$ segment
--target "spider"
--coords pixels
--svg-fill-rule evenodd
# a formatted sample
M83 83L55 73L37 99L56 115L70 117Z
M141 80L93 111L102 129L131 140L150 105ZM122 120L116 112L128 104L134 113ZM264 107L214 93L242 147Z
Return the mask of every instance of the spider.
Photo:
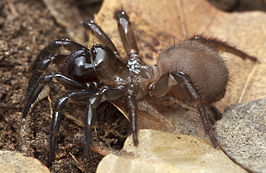
M75 42L68 39L64 39L56 40L42 50L32 66L33 73L29 81L28 87L26 92L25 105L22 112L23 118L27 115L31 106L35 101L45 85L50 83L54 79L63 84L69 91L66 95L62 97L55 103L51 127L50 143L51 161L54 161L57 142L57 136L62 118L61 111L65 108L66 104L70 99L78 101L85 101L88 106L85 118L85 139L86 143L84 151L85 155L88 155L91 143L92 123L92 118L96 115L95 111L100 104L105 101L114 102L117 100L123 100L127 108L129 114L134 146L138 145L137 130L137 113L138 107L137 102L147 96L156 99L162 99L169 94L176 99L188 100L194 104L200 115L206 132L209 136L213 145L219 146L211 126L212 120L206 110L214 102L220 100L224 96L228 79L228 70L222 58L217 51L226 51L237 55L244 59L248 59L255 62L256 58L248 55L242 51L216 39L205 38L201 36L194 36L187 40L179 42L163 51L159 56L157 64L153 66L146 65L142 60L139 54L138 48L132 27L128 16L124 10L117 10L114 15L118 24L118 30L125 50L127 54L127 59L123 60L113 43L100 27L92 20L85 21L80 24L89 31L102 43L94 45L89 49ZM44 74L51 61L60 65L59 72ZM71 52L68 56L58 53L61 47Z

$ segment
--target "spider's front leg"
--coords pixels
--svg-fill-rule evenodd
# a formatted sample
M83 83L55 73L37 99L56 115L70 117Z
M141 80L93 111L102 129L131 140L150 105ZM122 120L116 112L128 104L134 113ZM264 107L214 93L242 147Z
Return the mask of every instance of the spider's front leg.
M31 85L29 83L29 87L28 88L32 87L30 91L32 91L31 92L27 94L26 99L25 105L22 112L23 117L26 117L31 106L36 100L44 87L44 85L49 84L52 80L54 78L58 81L60 82L76 88L80 88L84 87L84 85L66 76L59 73L54 73L56 74L47 74L40 76L38 80L34 78L34 81L35 83ZM34 75L33 77L30 79L33 79ZM34 86L34 87L31 86L35 85ZM31 83L31 80L30 81Z
M42 90L43 86L39 85L40 79L43 73L48 67L51 62L56 62L64 60L67 56L58 54L59 48L62 47L70 51L74 51L80 49L84 49L84 51L88 51L87 48L83 47L83 46L68 39L62 39L60 40L56 40L52 42L52 43L42 50L37 58L34 62L31 68L33 72L33 74L30 79L26 93L25 104L22 112L23 118L27 115L29 110L31 106L37 98L39 94Z
M114 15L118 23L118 28L121 39L123 43L123 45L129 57L133 55L138 55L138 49L134 33L130 23L129 18L126 12L122 10L117 10ZM82 26L86 29L90 30L91 32L100 42L108 47L119 57L119 54L113 43L106 33L102 30L100 26L96 24L93 20L89 20L81 23Z
M107 100L112 101L110 100L115 100L121 97L124 92L124 91L123 87L111 88L104 86L97 88L100 87L94 84L95 83L91 83L87 85L91 85L89 89L87 90L82 90L69 92L68 94L60 98L54 106L54 110L53 115L51 128L50 145L50 160L52 163L55 159L55 154L57 143L57 137L59 130L62 118L62 113L61 113L65 108L67 103L70 99L78 101L84 101L88 104L88 108L84 119L85 131L84 129L85 137L85 142L84 153L86 157L89 155L89 149L91 145L92 131L92 120L96 115L96 110L99 105L103 102Z
M103 44L110 48L118 58L119 56L119 54L115 46L111 40L107 35L101 28L100 26L96 24L93 20L86 20L88 21L83 21L81 24L84 28L90 30L93 36L94 36Z
M103 45L94 46L91 50L96 53L94 62L106 62L106 68L97 68L98 63L95 63L98 78L101 78L101 81L115 84L114 80L115 81L118 79L125 81L127 90L126 91L125 96L127 103L126 105L129 113L133 136L134 145L138 145L137 132L137 111L136 94L134 90L139 87L133 82L137 78L141 77L145 78L149 78L151 70L149 66L146 66L139 55L138 49L133 29L128 16L126 12L122 10L116 10L114 16L117 21L119 33L124 47L128 56L126 62L119 57L117 50L114 45L110 39L98 25L91 20L83 22L82 25L84 28L89 29L92 33ZM107 62L114 62L115 66ZM119 76L115 79L114 76ZM104 53L105 57L102 56ZM97 55L101 55L100 57ZM119 71L116 70L119 69Z
M132 58L137 57L139 57L138 47L136 41L135 35L130 21L129 22L129 17L125 11L121 10L117 10L114 15L116 19L118 24L118 28L121 39L125 50L126 50L128 57Z
M38 71L42 71L46 70L49 64L54 61L59 61L58 57L57 59L58 53L60 48L63 48L72 52L83 48L83 49L87 49L87 48L69 39L65 38L66 39L55 40L42 50L35 61L34 62L31 68L33 72ZM54 57L55 56L57 57Z
M62 114L61 112L65 107L69 99L73 99L77 98L80 100L86 100L91 97L91 96L93 93L93 91L82 90L80 91L73 91L64 96L59 99L58 100L54 106L53 111L54 109L53 113L51 126L50 143L50 161L53 162L55 158L55 154L57 143L57 137L59 130L62 118ZM89 116L90 121L89 124L91 124L92 114L91 112ZM88 137L86 132L86 142ZM87 123L85 123L86 126L84 127L87 127ZM86 119L88 119L87 117Z

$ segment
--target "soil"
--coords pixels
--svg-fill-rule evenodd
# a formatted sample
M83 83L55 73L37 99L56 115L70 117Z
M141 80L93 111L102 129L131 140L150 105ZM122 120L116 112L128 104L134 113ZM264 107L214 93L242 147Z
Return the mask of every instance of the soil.
M56 22L42 1L30 0L15 0L13 1L1 1L0 4L0 99L0 150L8 150L17 151L36 158L46 165L53 172L95 172L97 165L103 156L91 151L90 158L85 158L83 154L84 139L83 138L83 128L77 125L74 121L64 118L60 128L60 134L58 138L58 144L56 161L51 165L48 160L49 154L49 139L51 119L49 101L45 99L37 103L25 119L22 118L21 112L24 102L25 94L29 79L31 75L30 66L41 50L53 40L67 37L65 29ZM128 121L109 103L103 103L97 111L97 118L95 121L93 136L93 142L117 149L121 149L126 136L128 135ZM86 110L86 105L73 103L68 104L67 111L81 120ZM50 86L51 90L50 95L53 103L66 92L62 86L52 83Z

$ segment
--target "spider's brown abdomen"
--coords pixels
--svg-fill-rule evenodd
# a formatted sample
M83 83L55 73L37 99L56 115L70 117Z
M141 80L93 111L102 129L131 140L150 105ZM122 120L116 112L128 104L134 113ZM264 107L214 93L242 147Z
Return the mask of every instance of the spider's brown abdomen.
M195 40L187 40L178 43L162 52L159 57L157 64L159 75L160 76L167 72L172 72L177 70L182 71L190 76L192 82L202 96L210 103L219 100L223 97L225 92L228 79L228 71L224 62L221 56L217 52L210 48L202 44Z

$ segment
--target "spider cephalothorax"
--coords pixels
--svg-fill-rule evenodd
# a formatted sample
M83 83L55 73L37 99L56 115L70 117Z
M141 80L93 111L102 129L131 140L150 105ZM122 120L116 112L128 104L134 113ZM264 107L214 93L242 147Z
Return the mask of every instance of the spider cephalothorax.
M47 84L54 78L58 81L66 86L70 91L64 96L60 98L54 106L50 139L51 161L55 159L56 135L58 133L62 115L61 112L69 99L84 101L88 104L88 110L86 114L85 129L86 145L84 154L88 154L89 147L91 143L91 133L92 117L95 116L95 110L101 102L108 101L114 102L119 99L124 99L130 118L133 135L134 144L138 145L137 130L137 102L145 97L162 98L169 94L174 98L192 101L200 114L206 131L214 145L217 146L217 142L211 127L211 119L205 110L215 101L221 99L224 95L228 79L228 71L221 57L217 52L221 50L230 52L256 62L256 58L250 56L243 52L220 41L213 39L207 39L200 36L196 36L184 41L178 43L162 52L159 57L157 64L153 67L145 64L142 60L139 54L133 31L127 15L124 11L120 10L115 12L115 17L118 22L118 28L122 42L127 54L126 61L121 58L116 48L112 42L99 26L91 20L82 23L83 27L90 30L95 37L102 43L94 45L89 49L68 39L56 40L42 50L32 67L33 71L26 94L26 102L23 111L23 118L27 115L30 108L42 90L45 84ZM62 62L58 73L43 74L51 62ZM63 48L62 47L72 52L68 55L63 55L59 54L59 48Z

